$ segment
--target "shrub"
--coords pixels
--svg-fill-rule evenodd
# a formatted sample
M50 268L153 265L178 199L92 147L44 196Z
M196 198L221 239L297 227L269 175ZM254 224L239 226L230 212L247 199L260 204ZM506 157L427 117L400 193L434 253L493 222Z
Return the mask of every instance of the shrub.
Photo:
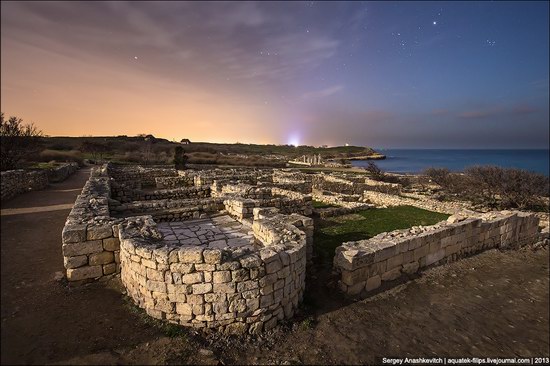
M6 170L15 169L19 167L22 162L39 151L39 138L43 133L32 124L24 124L22 119L13 116L6 120L4 118L4 114L0 112L0 144L1 148L0 153L0 170Z
M60 162L76 162L82 166L83 164L83 158L81 152L77 150L61 151L57 150L45 149L38 154L36 160L42 162L49 162L53 161Z
M502 209L510 208L529 209L539 208L543 203L540 196L549 196L549 178L541 174L513 168L502 168L495 166L474 166L466 168L463 174L450 172L446 169L434 168L427 169L425 173L447 193L455 195L459 198L469 200L475 203L480 203L490 207Z

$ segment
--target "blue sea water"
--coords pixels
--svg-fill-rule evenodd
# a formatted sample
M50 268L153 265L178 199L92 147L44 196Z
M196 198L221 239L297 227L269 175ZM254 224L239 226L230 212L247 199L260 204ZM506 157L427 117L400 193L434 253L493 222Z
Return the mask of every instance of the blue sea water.
M442 167L447 168L452 171L462 171L464 168L475 165L494 165L506 168L518 168L549 175L549 150L484 150L420 149L375 149L379 152L386 155L386 159L372 161L383 170L387 172L402 173L418 173L429 167ZM369 161L362 160L352 161L353 166L366 167Z

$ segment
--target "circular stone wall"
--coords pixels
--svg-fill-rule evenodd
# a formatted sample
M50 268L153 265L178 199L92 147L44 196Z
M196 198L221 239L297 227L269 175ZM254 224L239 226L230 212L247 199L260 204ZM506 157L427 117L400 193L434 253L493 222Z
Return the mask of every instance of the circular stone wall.
M254 221L254 236L262 242L254 251L247 247L206 248L202 246L180 246L164 241L151 216L132 217L119 225L121 277L130 297L151 316L187 326L202 328L215 328L230 333L256 333L273 328L279 320L292 317L302 298L305 285L306 251L306 238L304 232L276 217Z

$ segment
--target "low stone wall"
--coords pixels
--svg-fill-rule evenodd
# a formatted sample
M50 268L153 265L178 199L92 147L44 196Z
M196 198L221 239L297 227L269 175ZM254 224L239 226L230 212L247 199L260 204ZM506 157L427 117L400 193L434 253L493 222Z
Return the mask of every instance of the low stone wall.
M122 184L135 189L140 189L144 187L156 187L156 183L155 179L159 177L178 177L178 173L173 166L152 167L148 167L132 165L127 166L108 163L107 168L109 176L113 178L117 183Z
M254 222L254 231L262 240L264 247L255 252L248 249L229 248L219 249L205 249L199 246L177 247L163 242L154 222L150 217L131 218L119 225L121 244L121 279L130 297L152 317L195 328L212 328L229 333L257 333L272 329L279 320L292 317L303 296L305 285L306 247L305 234L293 226L268 218Z
M448 221L425 227L417 227L380 234L368 240L344 243L336 249L333 268L341 274L340 289L348 295L365 295L381 286L382 283L392 281L431 266L446 263L487 249L517 247L536 242L541 240L538 230L538 217L528 213L503 211L484 215L455 223L456 217L451 216Z
M103 276L112 274L120 271L119 251L120 247L117 230L113 229L121 220L110 217L109 212L110 180L108 176L102 176L101 169L93 169L90 177L76 201L67 219L62 232L62 250L67 279L73 281L92 279L97 279Z
M362 200L365 202L371 203L379 207L386 207L408 205L424 209L453 215L458 213L473 214L472 208L469 203L456 201L450 202L444 202L438 201L426 196L409 194L410 197L404 196L400 196L378 192L368 191L364 191Z
M48 173L44 170L34 170L30 171L24 170L13 170L1 172L1 189L0 187L2 201L7 200L21 193L30 191L39 190L46 188L48 184Z
M72 162L74 163L68 163L60 166L56 168L50 169L47 171L48 177L48 181L53 183L58 182L62 182L75 172L79 167L78 163Z
M155 177L155 183L157 188L162 189L176 188L185 187L189 187L194 185L194 175L181 175L176 177Z
M206 186L200 187L193 187L195 186L166 189L149 190L135 189L119 184L116 182L112 182L112 198L123 203L138 201L170 199L180 199L203 198L210 197L210 187Z
M361 194L365 191L371 191L395 194L400 194L401 190L401 185L397 184L375 181L371 179L362 177L353 179L349 178L346 179L330 175L322 174L318 174L313 177L313 184L312 188L315 190L335 192L348 195ZM363 181L358 183L357 180Z
M173 219L180 219L199 218L203 213L216 212L223 208L223 199L219 198L202 198L198 199L183 199L179 200L175 199L150 200L129 202L116 205L111 207L112 216L120 216L151 215L157 220L163 221L165 219L169 219L171 214Z

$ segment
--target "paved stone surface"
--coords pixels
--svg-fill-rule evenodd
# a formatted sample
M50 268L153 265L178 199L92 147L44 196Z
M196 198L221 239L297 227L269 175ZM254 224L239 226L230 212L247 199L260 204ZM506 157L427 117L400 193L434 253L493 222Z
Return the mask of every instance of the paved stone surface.
M209 248L246 247L254 248L255 242L253 232L234 219L227 215L222 215L209 218L192 220L180 222L170 222L158 223L157 227L163 236L164 240L172 244L178 244L184 246L197 246L201 245Z

